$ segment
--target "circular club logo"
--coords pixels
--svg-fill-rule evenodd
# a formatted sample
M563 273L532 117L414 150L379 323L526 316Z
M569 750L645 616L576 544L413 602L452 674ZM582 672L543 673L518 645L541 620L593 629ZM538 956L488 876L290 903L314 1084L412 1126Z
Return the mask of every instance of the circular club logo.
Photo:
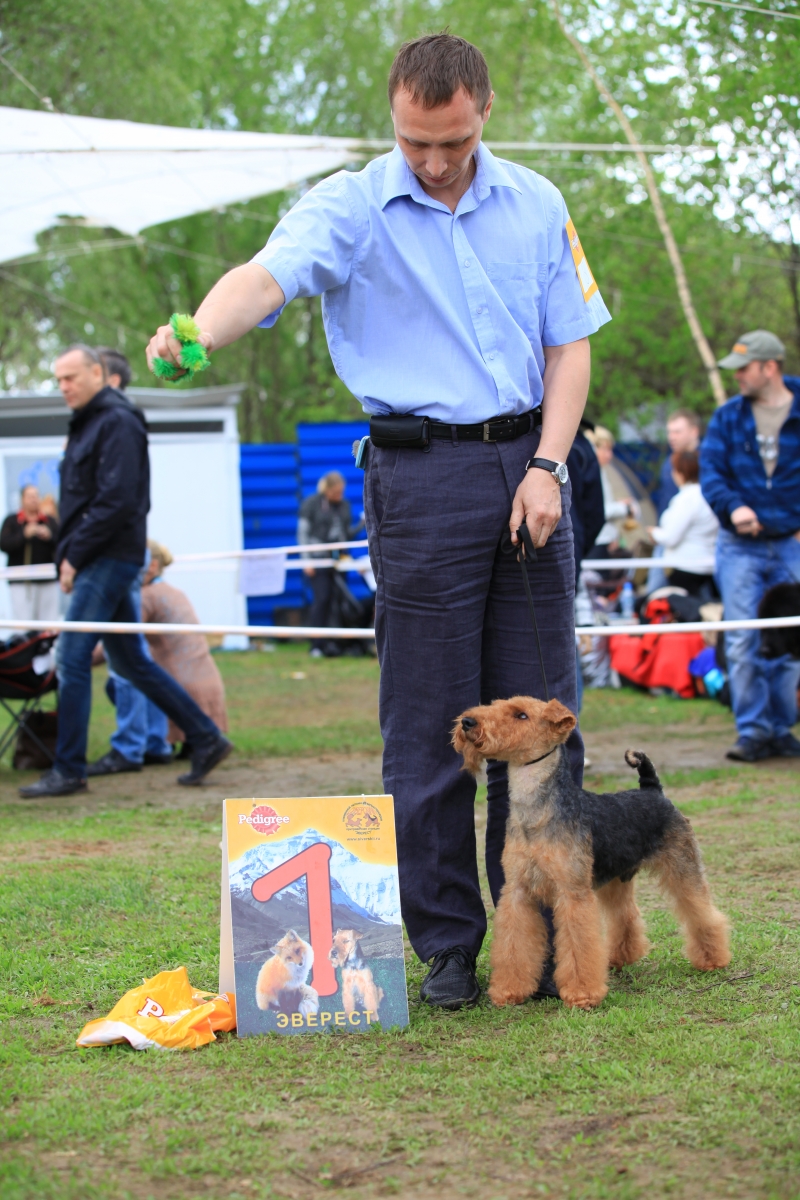
M375 806L366 802L359 802L349 806L344 814L343 819L346 828L355 833L362 833L375 832L379 830L382 822L381 814Z
M269 805L259 805L252 810L246 821L255 831L264 836L275 834L283 823L288 822L289 818L284 816L279 816L275 810Z

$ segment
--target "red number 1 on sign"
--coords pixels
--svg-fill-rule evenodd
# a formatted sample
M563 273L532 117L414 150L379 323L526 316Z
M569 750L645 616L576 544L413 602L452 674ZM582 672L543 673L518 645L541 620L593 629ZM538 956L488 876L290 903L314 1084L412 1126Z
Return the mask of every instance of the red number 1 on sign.
M316 843L253 882L251 892L256 901L267 902L278 892L305 876L307 881L308 914L311 946L314 952L311 985L321 997L333 995L338 989L335 971L328 957L333 940L330 874L331 848L324 843Z

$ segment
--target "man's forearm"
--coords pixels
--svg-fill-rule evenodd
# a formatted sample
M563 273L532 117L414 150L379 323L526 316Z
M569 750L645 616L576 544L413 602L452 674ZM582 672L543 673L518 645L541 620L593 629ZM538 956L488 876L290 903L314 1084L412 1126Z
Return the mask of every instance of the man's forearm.
M211 335L212 341L211 349L216 350L237 340L252 329L284 303L284 293L271 274L257 263L248 263L233 269L220 279L202 302L195 315L196 322L202 331Z
M564 462L570 451L586 404L590 379L590 349L588 337L562 346L544 348L545 364L542 410L543 425L537 456Z

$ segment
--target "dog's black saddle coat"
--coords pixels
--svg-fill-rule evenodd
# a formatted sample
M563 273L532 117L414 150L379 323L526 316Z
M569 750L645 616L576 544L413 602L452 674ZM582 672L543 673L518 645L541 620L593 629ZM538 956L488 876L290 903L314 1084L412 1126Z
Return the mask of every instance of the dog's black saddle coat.
M563 748L559 748L559 764L547 784L548 798L556 808L556 821L591 839L593 855L593 886L597 888L617 878L627 883L636 874L644 862L660 850L669 831L685 823L685 819L664 794L657 775L649 759L643 754L638 765L640 787L615 793L597 794L578 788L572 777Z

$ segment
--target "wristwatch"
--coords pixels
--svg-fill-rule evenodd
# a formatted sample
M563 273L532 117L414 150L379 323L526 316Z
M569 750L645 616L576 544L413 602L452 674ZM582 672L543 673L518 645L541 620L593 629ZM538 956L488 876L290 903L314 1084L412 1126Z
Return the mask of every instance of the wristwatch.
M561 488L569 481L569 475L567 465L562 462L558 462L543 458L535 457L530 459L526 465L526 471L532 468L537 468L542 469L551 474Z

